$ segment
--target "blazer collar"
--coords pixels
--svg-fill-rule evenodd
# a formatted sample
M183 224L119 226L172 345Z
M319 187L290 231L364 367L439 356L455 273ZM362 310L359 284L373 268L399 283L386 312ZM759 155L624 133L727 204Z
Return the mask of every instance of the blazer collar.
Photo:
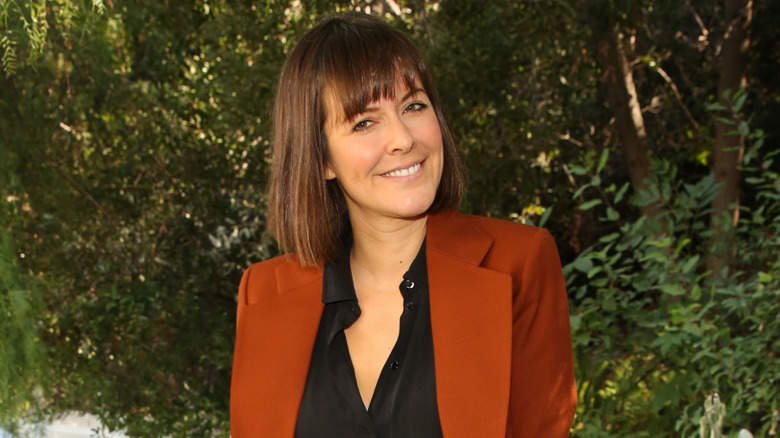
M445 254L459 261L476 266L480 265L493 244L493 238L480 229L468 217L453 210L449 210L429 216L427 228L427 242L428 248Z
M279 294L289 291L294 290L306 285L311 286L313 281L323 276L323 262L313 267L302 267L298 261L296 256L292 254L283 256L288 258L288 263L281 264L277 267L276 272L277 289Z

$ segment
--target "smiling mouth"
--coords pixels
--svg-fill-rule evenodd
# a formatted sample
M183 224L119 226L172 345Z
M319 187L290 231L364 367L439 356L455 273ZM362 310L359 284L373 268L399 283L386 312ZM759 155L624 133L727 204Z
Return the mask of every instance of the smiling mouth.
M384 174L381 176L390 177L399 177L411 175L416 173L420 170L422 162L417 164L413 165L408 168L396 170Z

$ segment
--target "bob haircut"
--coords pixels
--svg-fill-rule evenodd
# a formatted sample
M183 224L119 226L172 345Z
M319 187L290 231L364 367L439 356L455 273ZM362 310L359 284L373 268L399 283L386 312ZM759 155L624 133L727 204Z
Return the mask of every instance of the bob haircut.
M268 227L284 251L294 253L304 267L335 259L341 225L341 213L345 207L344 196L336 180L327 180L325 174L328 157L328 147L324 127L326 119L327 96L335 96L341 105L343 120L349 120L360 114L371 103L383 98L393 99L399 79L410 90L421 84L431 102L440 126L443 143L443 171L437 193L428 213L457 208L463 195L465 183L462 165L446 122L429 72L419 52L402 33L380 19L361 13L347 13L329 17L304 34L287 59L282 70L275 102L273 156L268 196Z

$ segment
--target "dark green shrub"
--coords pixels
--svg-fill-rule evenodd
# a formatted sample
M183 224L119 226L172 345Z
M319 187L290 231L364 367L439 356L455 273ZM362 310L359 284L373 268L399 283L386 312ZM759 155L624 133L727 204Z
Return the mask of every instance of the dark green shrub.
M575 423L576 437L629 436L634 437L697 436L705 396L717 391L728 409L723 430L732 437L744 426L757 436L767 436L780 408L780 319L776 318L780 310L780 180L772 168L772 159L780 151L762 152L763 136L757 132L744 159L745 193L753 198L752 209L742 209L738 227L728 227L728 239L712 246L709 206L717 188L712 173L692 183L681 181L675 166L664 160L655 161L655 172L648 191L626 200L626 187L602 186L600 173L607 158L606 151L598 164L594 156L588 157L583 165L572 168L572 174L589 181L576 193L585 195L580 210L593 209L608 232L565 268L572 303L571 314L580 402ZM734 267L717 276L706 270L706 259L712 251L737 249ZM659 215L625 222L618 212L628 203L636 207L653 202L660 206Z

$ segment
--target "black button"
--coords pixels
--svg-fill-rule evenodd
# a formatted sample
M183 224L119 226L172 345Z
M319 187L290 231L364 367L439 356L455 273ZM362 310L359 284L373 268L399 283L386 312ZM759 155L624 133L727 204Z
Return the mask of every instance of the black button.
M350 312L356 313L357 311L357 306L353 304L350 309L352 311Z
M414 303L410 301L405 304L405 308L410 311L415 309L415 307Z
M411 289L414 288L415 283L411 280L408 280L408 279L404 281L404 285L407 289Z
M392 362L390 365L390 369L392 370L396 370L399 369L400 365L398 362Z

